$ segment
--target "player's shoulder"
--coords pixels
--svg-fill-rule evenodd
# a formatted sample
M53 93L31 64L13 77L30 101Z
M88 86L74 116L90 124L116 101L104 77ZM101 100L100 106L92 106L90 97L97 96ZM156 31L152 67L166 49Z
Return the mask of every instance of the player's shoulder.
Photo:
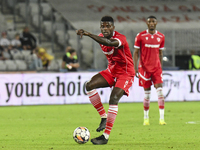
M135 36L143 36L147 34L147 31L145 30L140 32Z
M166 36L162 33L158 31L157 32L156 34L159 36L164 37Z
M116 31L114 31L114 33L113 38L122 39L122 40L126 40L126 36Z
M117 31L114 31L114 35L115 37L120 36L124 36L124 37L126 36L122 34Z

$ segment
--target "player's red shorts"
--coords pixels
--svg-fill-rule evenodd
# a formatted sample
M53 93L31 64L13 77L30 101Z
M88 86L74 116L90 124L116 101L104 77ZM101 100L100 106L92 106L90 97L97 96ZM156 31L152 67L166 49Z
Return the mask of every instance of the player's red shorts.
M121 75L116 77L112 75L108 69L101 71L100 73L106 80L110 86L110 87L115 86L113 87L118 87L124 90L125 91L125 95L127 95L128 97L129 93L129 89L132 85L134 80L134 77L132 76L125 75Z
M141 86L145 88L149 88L152 84L152 81L154 85L156 84L163 83L162 74L162 70L161 68L156 70L155 72L150 73L145 71L141 68L138 69L139 73L139 86Z

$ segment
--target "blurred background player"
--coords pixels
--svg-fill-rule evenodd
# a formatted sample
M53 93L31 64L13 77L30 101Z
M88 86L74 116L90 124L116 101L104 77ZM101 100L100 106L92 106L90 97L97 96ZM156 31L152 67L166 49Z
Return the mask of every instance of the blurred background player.
M164 125L167 123L164 120L164 98L162 86L163 81L162 76L162 59L163 55L162 50L164 49L165 37L164 35L156 30L157 20L155 16L149 16L146 21L146 23L148 27L148 29L137 34L136 39L135 37L134 54L134 62L135 66L134 66L136 73L136 77L139 77L139 86L143 86L145 94L143 102L144 108L144 125L149 125L149 107L150 103L151 87L153 81L154 86L156 89L158 97L158 102L160 115L159 124ZM138 63L139 56L140 54L139 66L137 65Z
M75 50L71 48L72 49L66 49L66 53L63 57L62 66L63 69L68 69L66 70L72 72L77 71L77 67L78 69L80 65L79 66L77 55Z
M114 22L113 18L109 16L105 16L101 18L100 24L101 34L98 36L90 33L82 29L78 30L77 33L80 37L87 36L99 43L101 48L103 52L106 56L108 61L108 65L107 69L100 72L92 77L90 81L87 82L86 87L87 93L91 102L98 112L101 117L101 122L99 126L95 131L99 132L105 129L104 133L100 136L96 138L91 139L91 142L98 145L103 144L107 144L109 136L118 112L118 103L120 99L123 95L129 95L129 89L132 85L134 78L135 73L134 68L131 52L127 41L125 36L114 30L115 29ZM106 114L105 110L102 103L101 104L101 99L96 89L99 88L103 88L106 87L113 87L113 89L110 96L108 114Z

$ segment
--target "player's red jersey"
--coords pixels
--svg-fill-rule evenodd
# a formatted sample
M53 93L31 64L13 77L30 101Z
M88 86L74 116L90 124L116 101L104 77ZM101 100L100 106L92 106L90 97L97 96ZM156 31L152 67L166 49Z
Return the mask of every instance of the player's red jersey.
M125 36L116 31L114 31L113 36L112 38L117 40L119 41L119 45L118 47L106 46L100 44L101 47L103 52L106 56L108 61L108 68L113 75L117 77L119 75L130 76L134 76L135 74L133 61L131 52L127 41ZM102 33L98 35L102 37L103 37L103 35Z
M148 33L148 29L146 30L141 32L137 34L136 38L135 39L135 43L134 48L139 48L140 50L140 58L139 67L142 67L145 71L150 72L154 72L156 69L161 68L161 65L159 57L159 50L163 50L164 48L165 38L164 34L161 33L156 30L155 34L151 35L153 34Z

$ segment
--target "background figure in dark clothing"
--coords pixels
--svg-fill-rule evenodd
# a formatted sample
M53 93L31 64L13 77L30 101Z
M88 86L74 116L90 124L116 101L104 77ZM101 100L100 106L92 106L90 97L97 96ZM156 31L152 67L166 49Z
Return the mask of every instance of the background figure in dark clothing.
M6 60L8 58L5 57L3 52L4 52L3 46L2 48L0 45L0 60Z
M20 40L21 41L23 50L34 50L32 49L36 48L37 44L36 46L36 38L29 32L29 28L27 27L25 27L22 33L22 36Z
M73 49L71 49L67 52L66 53L63 57L62 67L63 69L67 69L69 71L73 71L71 72L76 71L77 71L77 68L81 65L79 65L76 53L77 52ZM70 56L67 55L67 53L70 53Z

